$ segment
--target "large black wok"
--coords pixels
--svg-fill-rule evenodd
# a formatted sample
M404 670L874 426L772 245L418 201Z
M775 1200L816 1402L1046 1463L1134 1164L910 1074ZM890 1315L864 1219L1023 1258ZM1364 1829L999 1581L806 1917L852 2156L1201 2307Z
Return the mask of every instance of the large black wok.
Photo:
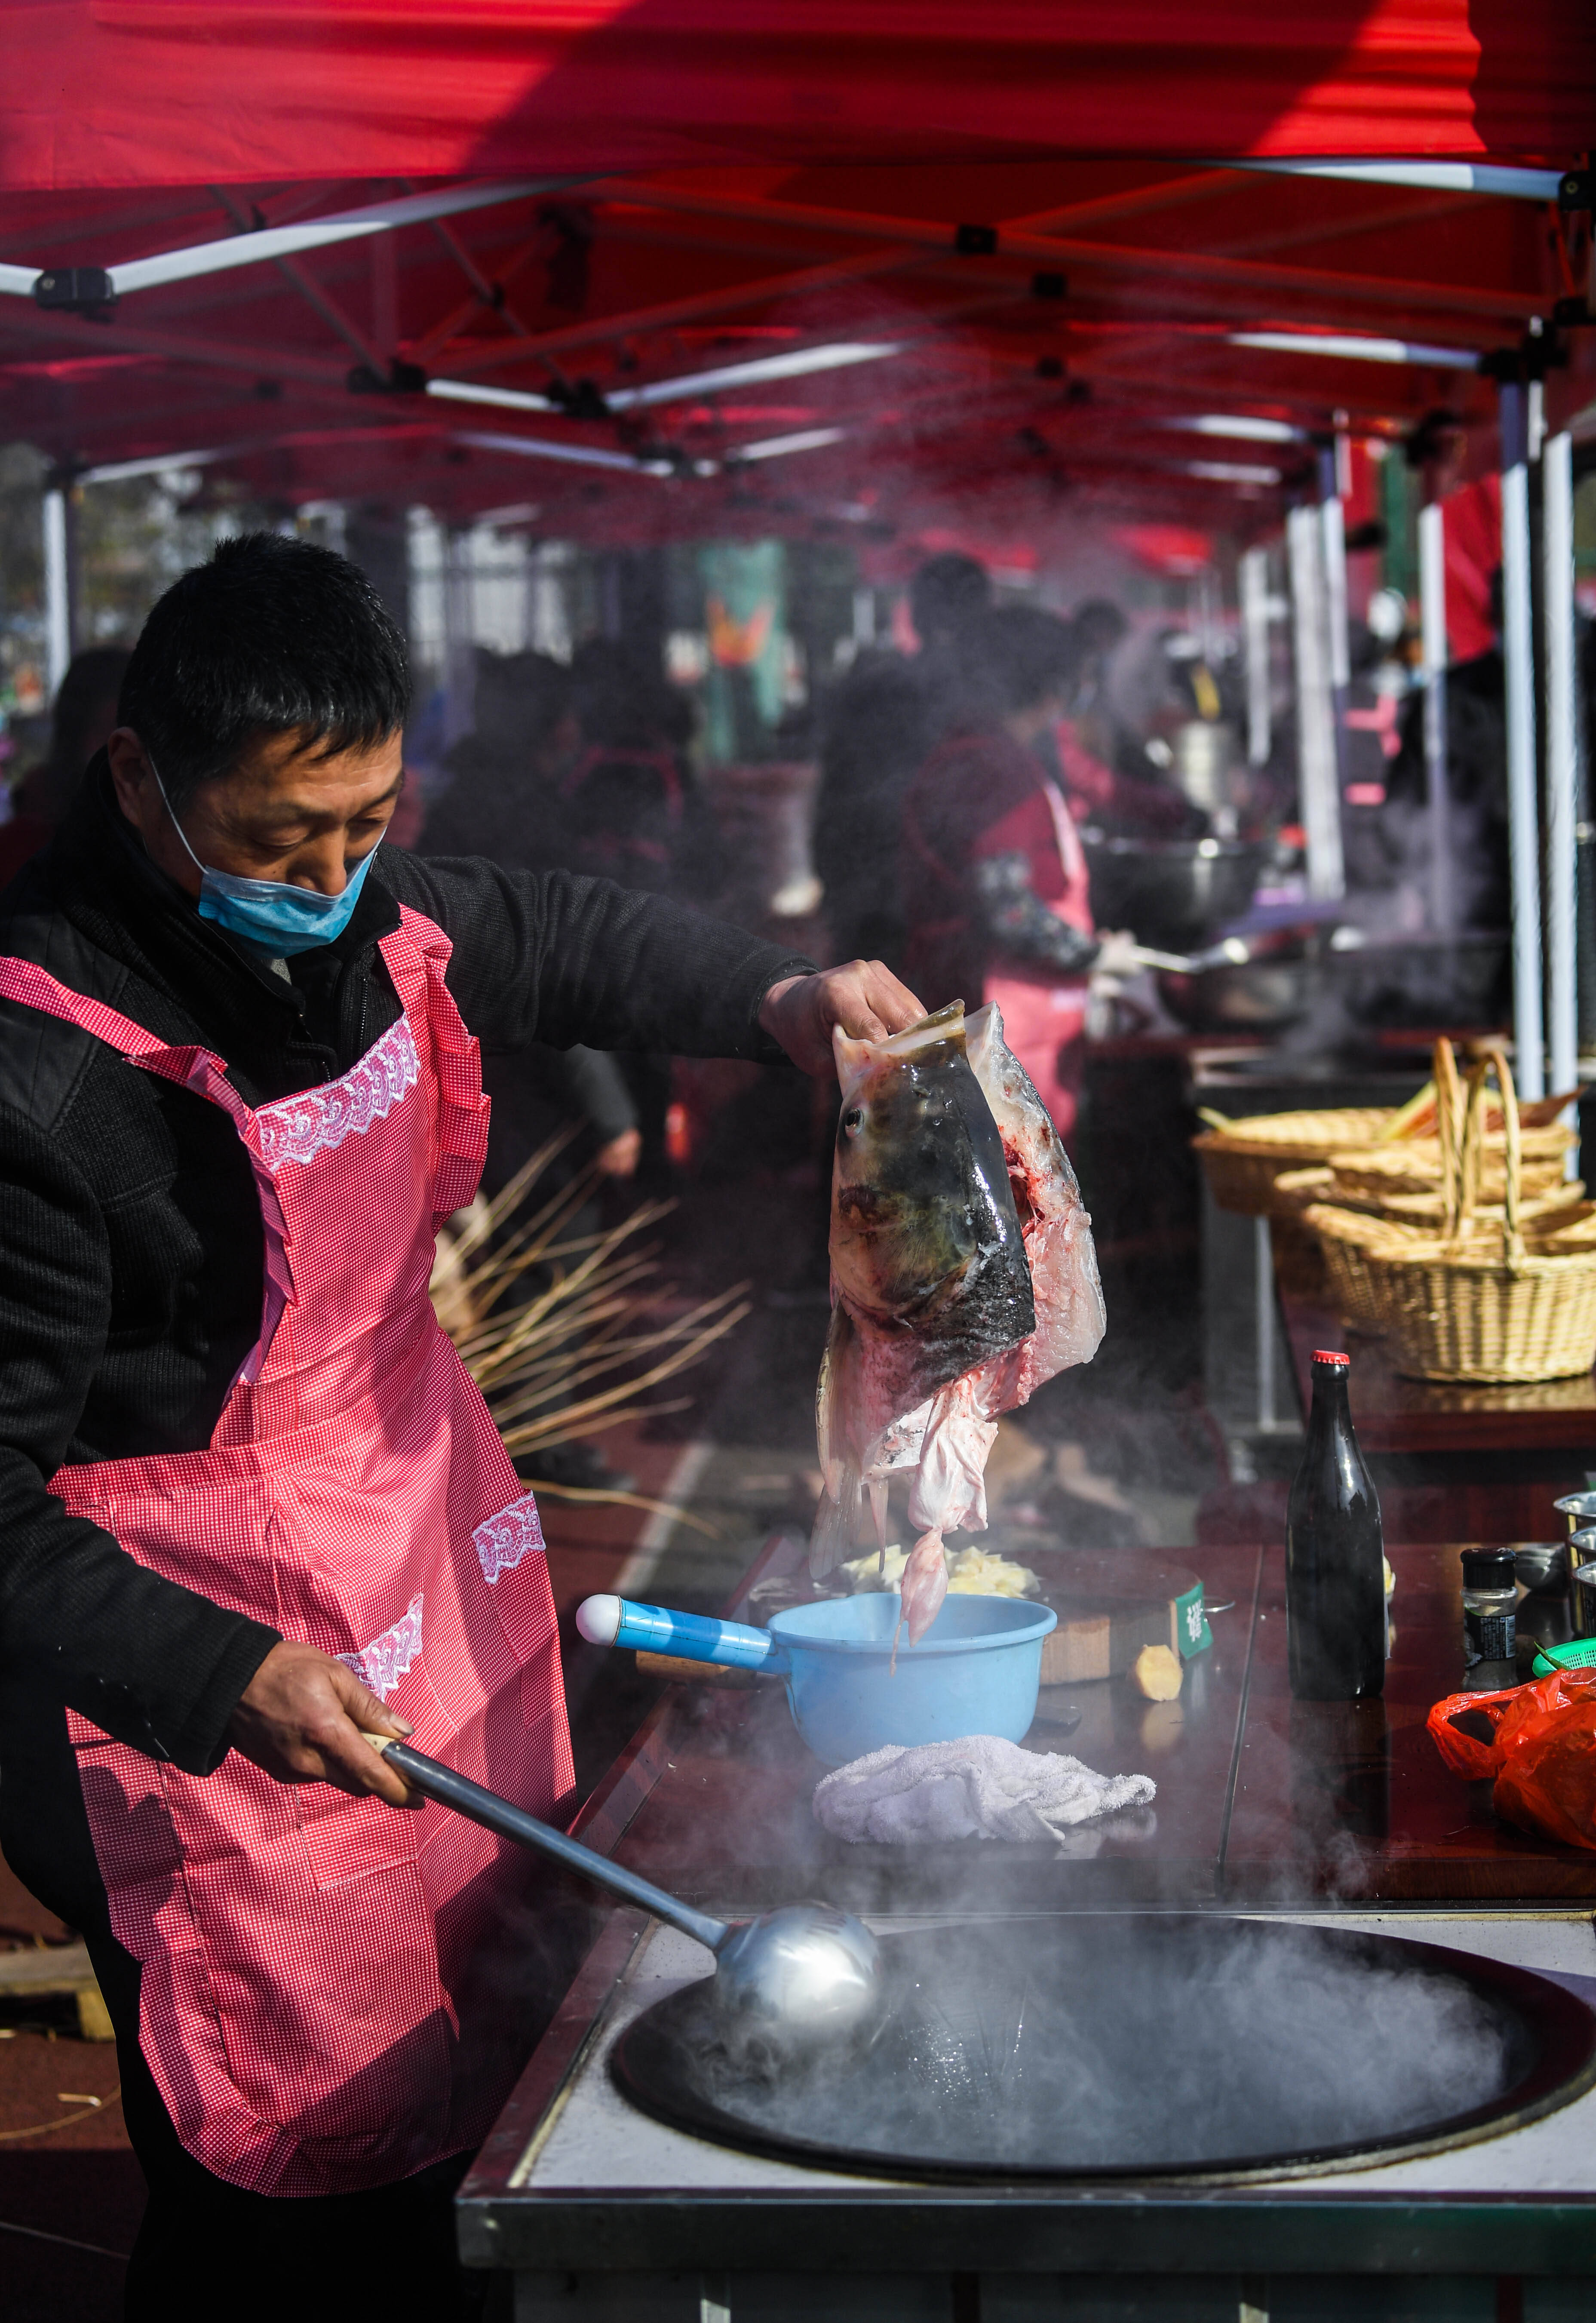
M1491 2135L1566 2104L1596 2082L1596 2016L1566 1989L1530 1972L1425 1942L1219 1914L1101 1914L961 1924L879 1938L894 2005L874 2048L843 2053L805 2071L758 2077L735 2069L717 2038L710 1979L678 1990L636 2018L615 2044L610 2065L620 2089L647 2113L717 2142L834 2168L898 2177L1225 2180L1317 2172L1360 2154L1408 2155Z

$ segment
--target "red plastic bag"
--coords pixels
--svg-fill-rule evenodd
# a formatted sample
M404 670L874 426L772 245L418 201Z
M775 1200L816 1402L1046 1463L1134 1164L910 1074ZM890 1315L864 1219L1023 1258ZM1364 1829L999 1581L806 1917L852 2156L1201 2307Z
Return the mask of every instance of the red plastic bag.
M1500 1817L1524 1830L1596 1851L1596 1666L1559 1670L1534 1682L1499 1693L1454 1694L1436 1703L1428 1714L1427 1728L1449 1768L1468 1779L1494 1778L1493 1808ZM1490 1743L1460 1730L1452 1721L1465 1712L1482 1713L1493 1730Z

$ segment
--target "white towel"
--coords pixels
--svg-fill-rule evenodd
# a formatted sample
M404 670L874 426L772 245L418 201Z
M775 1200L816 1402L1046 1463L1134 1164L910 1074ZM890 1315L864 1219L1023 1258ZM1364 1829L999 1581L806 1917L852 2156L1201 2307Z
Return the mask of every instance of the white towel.
M1069 1755L1034 1754L998 1737L977 1736L915 1747L887 1746L836 1770L822 1779L813 1795L813 1813L827 1830L850 1841L904 1844L972 1837L1032 1841L1058 1839L1071 1828L1128 1806L1151 1803L1157 1786L1146 1775L1101 1776Z

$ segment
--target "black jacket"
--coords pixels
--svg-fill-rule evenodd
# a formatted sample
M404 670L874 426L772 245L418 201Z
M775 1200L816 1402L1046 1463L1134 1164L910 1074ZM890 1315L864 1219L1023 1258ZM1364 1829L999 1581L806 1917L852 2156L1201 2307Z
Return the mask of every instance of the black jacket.
M126 1063L89 1034L17 1004L0 1001L0 1782L8 1823L16 1805L13 1771L32 1755L21 1731L43 1699L74 1707L120 1740L201 1775L221 1761L231 1712L277 1635L143 1569L92 1522L69 1515L47 1482L60 1464L204 1449L239 1365L259 1335L262 1235L252 1175L231 1123L216 1106ZM483 858L422 861L394 849L378 859L344 936L290 964L293 980L208 923L151 862L117 808L102 753L54 842L0 896L0 953L28 959L172 1043L203 1043L224 1058L239 1095L257 1105L340 1075L399 1015L399 1002L376 947L405 903L440 923L455 946L447 983L466 1023L490 1050L512 1051L530 1042L775 1059L755 1018L770 984L810 963L662 900L566 875L509 874Z

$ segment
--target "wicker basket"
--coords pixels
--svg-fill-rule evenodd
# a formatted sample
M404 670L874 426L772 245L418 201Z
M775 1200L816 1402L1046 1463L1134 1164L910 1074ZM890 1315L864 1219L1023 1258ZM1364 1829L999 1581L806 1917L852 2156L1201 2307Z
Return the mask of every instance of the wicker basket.
M1596 1242L1586 1248L1527 1247L1521 1208L1524 1174L1518 1114L1509 1067L1499 1051L1488 1060L1502 1092L1506 1214L1500 1224L1476 1219L1470 1206L1484 1142L1484 1064L1472 1071L1465 1124L1461 1141L1448 1157L1448 1206L1457 1223L1453 1234L1418 1235L1364 1245L1370 1297L1383 1320L1398 1370L1421 1379L1463 1382L1534 1382L1588 1373L1596 1355Z
M1336 1154L1333 1161L1334 1200L1365 1197L1384 1209L1394 1198L1412 1196L1441 1200L1446 1179L1445 1161L1438 1140L1426 1139L1389 1149ZM1567 1154L1576 1136L1574 1131L1560 1126L1523 1133L1521 1193L1527 1198L1558 1193L1564 1186ZM1500 1203L1505 1202L1506 1164L1500 1133L1487 1137L1480 1155L1480 1199Z
M1343 1212L1355 1212L1421 1231L1442 1232L1446 1225L1445 1196L1440 1186L1426 1193L1375 1193L1345 1182L1345 1174L1338 1164L1284 1173L1276 1182L1278 1198L1300 1217L1314 1205L1330 1206ZM1572 1234L1579 1244L1596 1239L1596 1203L1586 1200L1584 1181L1559 1180L1550 1189L1524 1196L1519 1215L1527 1239L1544 1244L1552 1235ZM1500 1202L1481 1204L1472 1215L1479 1225L1505 1222L1505 1205Z
M1203 1165L1215 1202L1220 1208L1251 1217L1294 1214L1298 1205L1278 1198L1275 1181L1284 1172L1323 1164L1333 1152L1371 1145L1393 1116L1393 1109L1366 1107L1299 1112L1245 1117L1222 1130L1206 1130L1192 1142Z
M1315 1204L1305 1212L1305 1223L1316 1233L1322 1251L1331 1302L1338 1315L1351 1327L1379 1336L1386 1327L1379 1300L1379 1289L1370 1267L1370 1253L1388 1241L1405 1239L1402 1231L1364 1213L1352 1211L1325 1204Z

